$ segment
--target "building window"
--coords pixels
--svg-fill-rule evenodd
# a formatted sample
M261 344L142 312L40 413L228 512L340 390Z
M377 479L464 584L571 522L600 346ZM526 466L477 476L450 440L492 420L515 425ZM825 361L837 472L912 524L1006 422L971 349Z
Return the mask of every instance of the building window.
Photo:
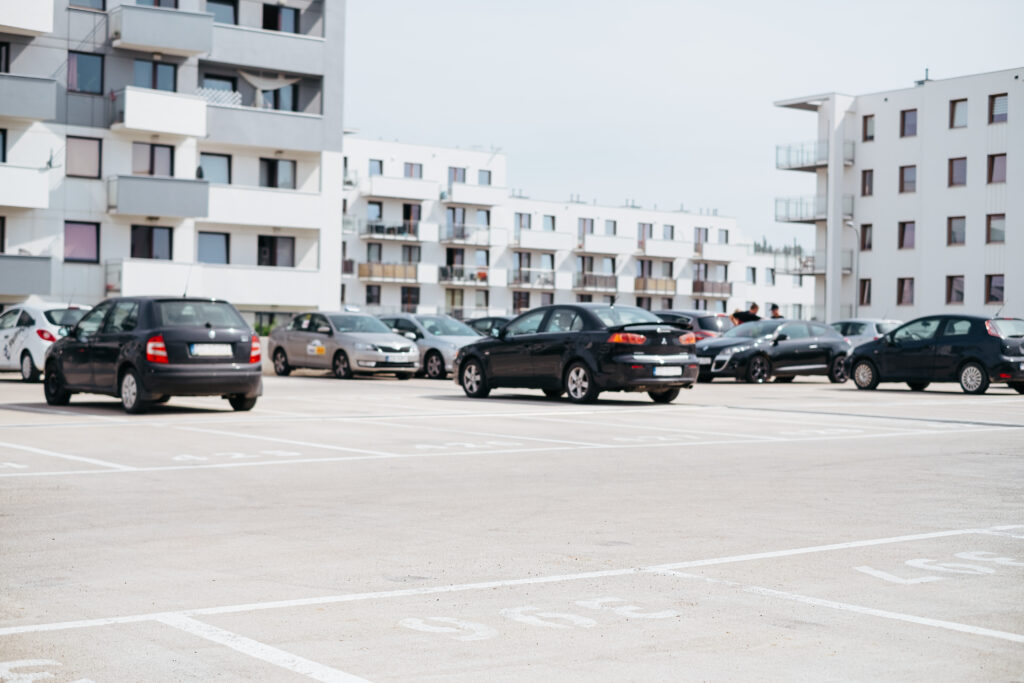
M527 213L515 213L515 228L517 231L522 230L529 230L531 227L531 215Z
M950 111L949 128L962 128L967 126L967 99L950 100Z
M672 225L663 224L663 230L662 239L667 240L674 240L674 226Z
M299 33L299 14L298 10L294 8L282 7L275 4L263 4L263 19L262 28L266 30L272 30L290 33Z
M648 259L637 259L637 278L650 278L653 274L653 261Z
M605 231L605 235L612 236L617 235L617 222L614 220L605 220L605 226L604 224Z
M530 292L513 291L513 311L518 314L530 308Z
M914 278L898 278L897 283L897 305L913 305L914 301Z
M988 274L985 279L985 304L1004 303L1004 274Z
M173 146L144 143L132 142L132 171L134 175L167 176L173 176L174 156L174 150Z
M636 306L649 311L652 307L652 298L648 296L641 296L636 298Z
M369 161L369 176L383 176L383 160L371 159Z
M197 238L197 260L202 263L219 264L226 264L230 263L230 237L228 233L208 232L199 231Z
M861 196L873 196L873 169L867 169L861 171Z
M540 306L554 305L554 293L550 292L540 292Z
M988 183L1006 183L1006 154L988 155Z
M176 9L178 5L176 0L136 0L136 4L142 6L172 8Z
M366 214L367 222L370 223L382 220L383 203L371 201L367 203L367 212Z
M367 263L382 263L382 244L380 243L371 242L367 244Z
M69 92L73 92L93 94L103 94L103 67L104 61L103 56L99 55L75 52L69 52L68 61L67 88Z
M66 157L65 164L67 177L97 178L101 177L102 140L98 139L68 136L66 142ZM4 136L0 135L1 142Z
M776 268L766 268L766 285L771 286L775 286L776 282Z
M379 305L381 301L381 289L380 285L366 285L366 296L365 303L368 305Z
M947 220L947 245L964 245L966 236L966 217L949 217Z
M954 158L949 160L948 167L948 184L950 187L957 186L962 186L966 185L967 173L967 158Z
M964 275L946 276L946 304L962 304L964 301Z
M220 23L233 24L237 24L237 0L206 0L206 12L214 14L214 21Z
M989 96L989 115L988 119L990 124L993 123L1006 122L1008 117L1008 97L1006 93Z
M449 185L453 183L466 183L466 169L462 167L448 167L448 181Z
M478 185L483 186L490 186L492 182L492 172L488 170L478 170Z
M166 260L170 260L172 256L172 230L168 227L147 226L133 225L131 229L131 241L130 248L131 258Z
M295 237L258 235L258 266L294 267Z
M476 212L476 225L480 227L490 227L490 210L478 209Z
M137 87L174 92L176 88L176 66L171 63L134 59L133 85Z
M861 251L869 251L872 249L873 233L873 224L862 224L860 232L860 247Z
M222 154L201 153L200 158L200 166L202 173L202 178L212 183L227 184L231 184L231 156Z
M709 242L709 228L703 227L694 227L694 235L693 242L696 244L701 244Z
M871 279L859 279L859 305L863 306L867 306L871 305Z
M989 214L986 218L986 243L1005 243L1005 214Z
M407 178L422 179L422 164L418 163L412 163L406 162L404 165L404 177Z
M70 262L99 263L99 223L74 222L66 221L64 232L64 260Z
M757 280L756 275L756 267L746 267L746 282L750 284L756 284Z
M875 140L875 119L874 115L865 115L862 119L862 141L866 142Z
M901 166L900 170L899 189L900 193L911 193L916 192L916 166Z
M415 312L420 302L420 288L416 287L402 286L400 293L400 299L403 312Z
M417 233L422 214L422 204L415 204L403 203L403 226L409 234L416 235Z
M6 249L5 228L5 217L0 215L0 254L5 253Z
M263 108L282 111L298 111L298 83L294 83L272 90L262 91L262 100Z
M643 244L648 239L653 239L653 223L638 223L637 228L638 244Z
M69 6L74 7L101 10L105 10L105 0L69 0Z
M723 244L729 244L729 230L725 229L718 229L718 243Z
M913 221L899 222L898 239L898 247L901 249L913 249L915 242L915 233L916 223Z
M202 82L203 88L220 91L233 92L237 90L237 79L233 77L228 76L210 75L208 74L203 76Z
M272 159L260 158L260 174L259 181L261 187L288 189L296 189L296 162L292 160Z
M421 262L421 247L417 245L402 245L402 251L401 262L404 264L417 264Z
M0 73L8 73L10 66L10 44L7 42L0 42Z
M900 137L909 137L916 136L917 132L917 109L912 109L910 110L902 110L900 116Z
M556 227L556 217L552 215L543 215L543 231L555 231Z

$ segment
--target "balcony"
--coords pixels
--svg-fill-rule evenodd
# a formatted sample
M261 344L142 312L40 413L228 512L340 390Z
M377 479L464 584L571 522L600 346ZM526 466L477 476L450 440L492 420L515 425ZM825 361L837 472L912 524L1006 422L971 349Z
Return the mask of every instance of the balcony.
M691 243L687 242L671 240L651 239L645 239L640 242L639 247L639 251L646 256L664 258L687 258L692 254Z
M536 289L551 290L555 289L555 271L550 269L514 269L509 271L508 276L508 283L509 287L514 287L518 289Z
M489 270L487 266L452 265L438 267L438 282L442 284L481 287L487 287L489 284Z
M41 121L56 119L57 84L54 79L49 78L0 73L0 118L8 118Z
M169 177L147 176L131 176L124 175L108 178L108 211L115 214L146 216L192 218L204 217L208 216L210 187L208 181Z
M405 199L419 201L436 200L439 195L439 186L437 182L413 178L378 176L369 176L365 196L369 198L393 199Z
M776 254L775 269L778 274L807 275L825 275L828 265L826 252L822 250L809 254ZM840 262L841 272L845 275L852 273L854 261L853 249L842 249L840 255Z
M6 164L0 164L0 207L9 208L44 209L49 208L50 189L48 169L33 168L17 166Z
M496 309L485 307L459 306L445 306L444 313L459 320L471 320L477 318L487 317L493 315Z
M636 241L633 237L592 234L586 234L578 241L576 251L588 253L619 255L629 254L635 251Z
M490 244L490 226L474 224L452 224L440 227L440 242L444 244L455 244L464 245L487 246Z
M207 216L210 222L244 225L301 228L320 230L324 228L322 218L325 212L326 200L321 194L298 192L293 190L259 187L212 184L209 191L209 210Z
M355 219L350 217L348 220L350 224L354 223L359 234L364 239L376 241L382 240L415 243L422 242L421 227L420 221L410 220L398 220L394 221Z
M576 273L574 283L574 289L581 290L603 292L616 292L618 288L618 278L614 275L586 273Z
M110 11L108 26L112 47L144 52L169 54L188 57L210 52L212 46L213 14L127 4L123 4Z
M692 280L692 292L694 296L699 295L703 297L722 297L729 298L732 294L732 283L700 280Z
M779 198L775 199L775 221L780 222L792 222L813 223L828 220L828 204L826 196L811 196L813 197ZM842 218L853 218L853 195L842 195Z
M410 283L415 284L419 282L417 264L372 263L364 262L358 264L358 276L361 281L367 282L390 283Z
M212 30L212 47L206 60L255 69L265 69L276 73L283 72L313 75L325 75L327 49L324 37L282 32L244 26L214 23Z
M186 137L207 137L207 101L203 97L180 93L129 86L112 94L113 101L111 125L112 130L119 131L163 134Z
M54 32L54 3L49 1L29 0L8 0L0 4L0 33L9 33L22 35L35 36Z
M317 307L316 293L322 288L321 271L269 266L220 265L147 259L123 259L105 262L106 288L108 296L156 295L181 296L184 291L190 296L227 299L237 306L281 306L291 310Z
M693 260L727 263L739 260L746 257L748 253L748 245L722 243L697 242L693 244Z
M11 254L0 254L0 272L3 276L0 280L0 296L12 296L49 295L51 291L51 257L15 255Z
M197 93L207 99L207 123L208 137L222 143L262 148L316 152L322 152L325 147L324 123L322 115L243 106L219 101L217 93L223 95L223 91L212 91L201 89Z
M446 203L482 206L492 206L504 203L508 196L507 188L481 185L471 185L463 183L450 183L446 193L442 198Z
M634 292L642 294L669 295L674 295L676 292L676 281L670 278L647 278L639 277L634 279Z
M829 161L829 142L825 140L776 146L776 168L781 170L814 171L827 166ZM852 165L854 161L854 141L845 141L843 145L843 165Z
M521 249L552 252L569 250L573 248L573 239L572 235L562 232L549 231L515 228L513 238L513 245Z

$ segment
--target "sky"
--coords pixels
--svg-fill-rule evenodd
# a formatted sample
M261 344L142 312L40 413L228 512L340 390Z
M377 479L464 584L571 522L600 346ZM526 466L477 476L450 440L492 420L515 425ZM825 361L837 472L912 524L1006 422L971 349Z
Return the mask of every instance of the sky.
M813 245L813 226L774 223L774 197L813 194L813 175L774 169L774 145L815 139L814 113L773 107L773 101L827 92L857 95L912 86L928 70L937 79L1024 66L1024 0L675 0L347 0L344 126L367 138L466 148L498 149L508 157L508 185L535 199L561 200L576 195L599 204L624 205L629 198L647 208L709 210L738 219L740 229L750 240Z

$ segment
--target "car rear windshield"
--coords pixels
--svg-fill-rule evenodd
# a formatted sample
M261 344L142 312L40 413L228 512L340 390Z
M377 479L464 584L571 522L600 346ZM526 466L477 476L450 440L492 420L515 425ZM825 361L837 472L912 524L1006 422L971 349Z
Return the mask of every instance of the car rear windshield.
M997 319L990 321L993 326L1002 338L1017 338L1024 337L1024 320L1018 319Z
M219 328L246 329L247 325L235 308L231 304L224 302L214 302L181 300L183 301L160 301L155 304L158 325L162 327L189 327L193 326Z
M73 327L87 313L89 309L79 308L68 308L64 309L52 309L44 312L45 317L52 325L69 327Z
M876 324L879 334L886 334L894 330L899 327L903 323L897 322L880 322Z
M328 316L335 327L339 332L344 333L356 332L359 333L380 333L391 334L392 330L379 320L370 316L358 315L335 315L333 316Z
M733 322L726 316L721 315L717 316L711 316L698 318L699 327L704 330L720 332L724 332L734 327Z
M429 333L438 336L463 336L480 337L478 333L466 325L454 319L443 316L417 316L417 319Z
M643 323L665 323L659 317L643 309L627 306L623 307L615 306L591 308L590 310L608 327L614 327L624 325Z
M732 338L758 338L771 335L784 321L761 320L744 323L734 327L725 332L722 336Z

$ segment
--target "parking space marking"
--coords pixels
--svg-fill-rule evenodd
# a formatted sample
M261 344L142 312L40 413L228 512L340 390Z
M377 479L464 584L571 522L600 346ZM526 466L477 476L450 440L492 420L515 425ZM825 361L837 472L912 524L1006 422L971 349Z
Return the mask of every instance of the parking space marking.
M373 420L365 423L393 428L424 430L447 433L457 433L461 435L482 436L494 438L564 444L591 447L605 447L607 445L593 442L575 441L543 437L528 437L518 433L514 435L488 432L469 431L460 427L446 427L414 425Z
M226 630L204 623L180 614L167 614L155 620L163 624L199 637L295 673L306 676L314 680L332 683L368 683L364 679L318 663Z
M177 427L181 430L193 432L213 434L247 439L267 441L292 445L354 453L382 457L404 457L399 454L388 452L326 444L270 436L195 427Z
M740 437L746 437L753 442L767 442L782 441L786 439L760 434L748 434L733 432L727 432L695 429L662 427L639 423L626 424L613 422L601 421L600 426L605 427L615 427L633 430L642 429L675 433L682 435L689 434L694 434L735 438ZM568 420L563 418L549 417L534 418L539 421L554 423L558 423L593 426L591 423L580 420Z
M1024 423L1008 423L946 418L903 416L883 415L852 413L841 413L818 410L801 410L793 408L780 408L737 406L722 406L729 410L815 415L848 418L859 418L905 422L920 422L942 424L979 426L990 427L1024 428ZM910 404L872 404L872 406L905 405ZM917 407L931 407L932 403L925 406L921 404L913 404ZM964 405L961 403L953 403L949 405ZM1020 401L1020 399L1007 399L1012 400Z
M49 457L64 459L91 464L119 471L136 471L135 467L127 466L87 457L71 455L23 445L6 442L0 442L0 448L8 448L14 450L19 450Z

